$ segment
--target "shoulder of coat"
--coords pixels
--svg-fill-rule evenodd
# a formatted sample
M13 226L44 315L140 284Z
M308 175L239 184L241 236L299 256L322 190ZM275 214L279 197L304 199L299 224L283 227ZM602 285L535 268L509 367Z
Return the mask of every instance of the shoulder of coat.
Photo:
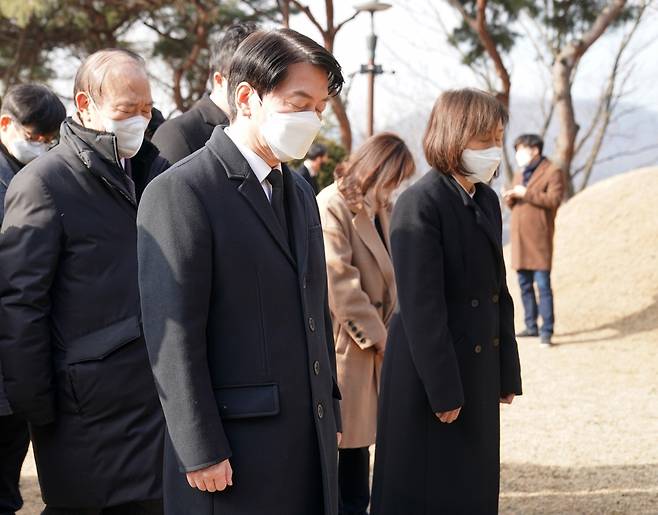
M336 182L335 182L322 190L317 197L317 202L320 209L331 211L336 214L343 212L350 212L347 204L338 190Z

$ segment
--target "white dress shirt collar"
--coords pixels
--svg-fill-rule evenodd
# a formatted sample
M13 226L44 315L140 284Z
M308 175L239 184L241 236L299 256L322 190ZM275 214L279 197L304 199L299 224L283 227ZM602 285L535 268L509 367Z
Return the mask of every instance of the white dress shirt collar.
M249 165L264 191L269 201L271 201L272 188L267 178L272 169L261 157L232 134L231 128L230 126L223 129L229 138L236 146ZM274 168L282 171L281 163L278 163Z

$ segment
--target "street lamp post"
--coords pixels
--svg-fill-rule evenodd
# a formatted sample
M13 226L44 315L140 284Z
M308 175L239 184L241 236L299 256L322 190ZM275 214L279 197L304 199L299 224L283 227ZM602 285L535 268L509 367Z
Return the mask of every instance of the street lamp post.
M391 4L384 3L377 0L370 0L372 1L360 2L354 6L358 12L370 12L371 28L371 32L367 37L367 46L369 53L368 64L361 66L360 73L364 74L368 74L368 102L367 106L368 110L367 115L367 135L372 136L374 132L374 92L375 76L383 73L382 66L375 63L375 57L377 41L377 36L374 29L374 16L375 12L383 11L390 8Z

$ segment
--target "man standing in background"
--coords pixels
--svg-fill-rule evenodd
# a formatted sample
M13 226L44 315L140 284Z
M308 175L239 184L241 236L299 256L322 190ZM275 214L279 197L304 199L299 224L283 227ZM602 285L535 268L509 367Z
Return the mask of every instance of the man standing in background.
M233 55L240 44L249 34L256 30L256 25L248 23L236 23L229 27L221 38L213 43L211 47L211 56L209 66L212 89L210 95L206 94L188 111L177 117L163 123L154 134L152 141L159 149L163 157L173 164L188 156L205 145L216 126L225 126L229 124L228 116L229 110L227 96L228 72Z
M512 248L512 267L517 270L525 316L525 329L516 336L522 337L532 337L541 336L541 345L551 346L554 327L554 306L550 275L552 266L555 217L564 195L564 183L562 171L542 155L544 143L540 136L532 134L523 134L515 140L516 160L520 169L514 177L514 188L503 193L504 201L512 211L510 229L510 236ZM536 297L535 282L539 291L539 304ZM542 317L542 327L538 328L538 316Z
M10 182L23 166L46 153L58 135L58 130L66 115L65 107L56 95L45 86L38 84L25 84L12 87L4 97L0 110L0 226L4 215L4 198ZM28 423L19 415L15 415L5 395L2 371L2 363L0 359L0 515L12 514L21 508L22 500L19 490L19 479L22 466L29 444Z
M316 195L320 192L318 178L322 165L328 161L328 152L326 146L315 142L311 147L303 164L296 170L312 187Z

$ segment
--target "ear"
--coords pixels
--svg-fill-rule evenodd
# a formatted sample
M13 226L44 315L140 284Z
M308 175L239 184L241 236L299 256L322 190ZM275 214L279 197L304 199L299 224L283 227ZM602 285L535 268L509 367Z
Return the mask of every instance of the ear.
M217 87L221 88L226 86L226 80L222 75L222 74L218 72L214 72L212 77L213 87Z
M74 100L76 109L79 112L83 112L88 110L90 102L87 94L81 91L76 93Z
M0 130L7 130L12 120L12 119L9 115L5 114L4 114L0 116Z
M251 108L249 104L249 99L254 91L250 84L246 82L241 82L236 89L234 98L237 111L244 116L249 117L251 116Z

